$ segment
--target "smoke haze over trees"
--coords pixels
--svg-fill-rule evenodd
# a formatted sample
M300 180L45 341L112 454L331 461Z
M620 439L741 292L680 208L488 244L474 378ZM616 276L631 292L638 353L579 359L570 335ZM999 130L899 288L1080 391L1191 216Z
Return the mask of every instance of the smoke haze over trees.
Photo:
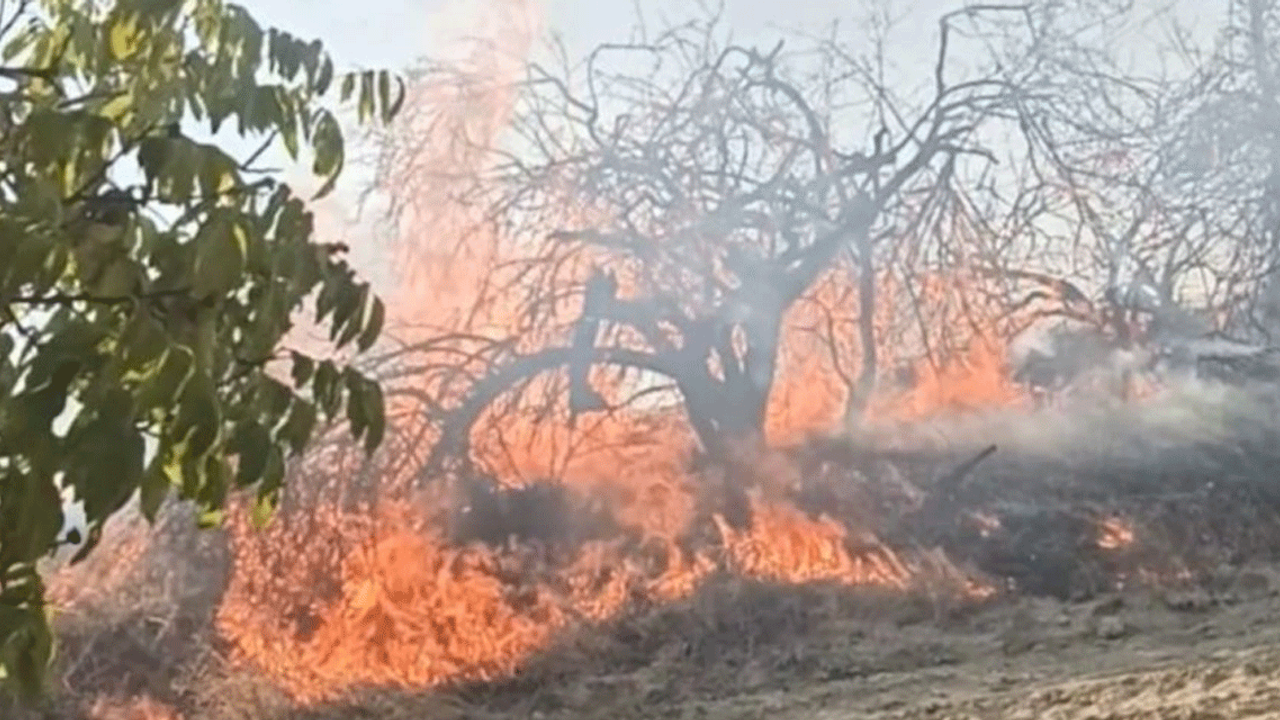
M1270 82L1275 8L1264 2L1236 2L1215 48L1166 47L1172 61L1146 75L1125 66L1122 37L1147 16L1128 2L994 4L946 14L924 93L901 94L883 80L887 62L876 29L784 38L774 47L739 46L713 12L687 23L637 29L629 42L603 44L584 57L559 56L495 78L458 63L428 64L417 78L422 87L502 87L511 121L501 136L458 134L448 139L469 156L470 175L437 177L486 229L447 247L428 242L433 258L471 252L495 261L467 315L417 351L466 354L473 369L425 378L439 403L427 411L441 435L432 460L472 458L470 437L491 437L477 425L499 402L573 422L661 393L681 403L702 449L714 452L728 438L758 435L766 429L771 399L806 354L826 354L841 408L827 423L856 423L881 389L927 365L937 371L982 341L1000 345L1046 316L1100 336L1106 348L1137 351L1218 332L1265 343L1266 287L1275 260ZM383 185L398 187L406 204L431 176L407 177L393 137L384 139ZM440 119L440 105L426 103L407 112Z
M30 690L49 651L36 558L65 543L56 492L73 485L94 534L132 498L152 517L171 493L195 501L209 525L227 516L227 575L213 623L231 653L306 699L327 698L361 682L422 686L509 674L575 618L612 619L637 597L650 604L688 597L715 568L797 583L832 578L902 588L927 573L898 560L920 537L884 541L873 506L797 490L834 445L889 423L1047 402L1100 385L1104 400L1073 448L1144 432L1108 410L1217 363L1254 379L1277 371L1269 352L1280 327L1280 88L1280 2L1233 0L1206 42L1176 27L1174 16L1121 0L986 3L939 14L935 44L912 60L895 56L891 3L866 5L858 22L743 41L715 7L640 22L628 37L598 38L582 53L542 31L536 6L515 0L488 5L486 36L449 59L428 59L409 69L402 110L394 77L384 73L339 74L320 46L264 29L231 4L122 1L109 4L44 3L57 18L10 26L24 64L0 70L13 95L0 112L0 294L0 568L17 574L0 591L0 661ZM309 206L254 158L188 136L197 124L219 123L313 164L325 191L352 157L326 96L348 102L371 157L384 237L321 245ZM315 349L293 345L304 304L324 331ZM940 550L929 567L971 593L967 579ZM380 300L351 266L378 257ZM1163 33L1143 63L1131 58L1133 35ZM123 180L105 170L122 156L141 167ZM66 404L77 408L69 433L51 422ZM945 486L928 507L959 513ZM930 493L899 477L897 499ZM275 524L253 528L280 501Z

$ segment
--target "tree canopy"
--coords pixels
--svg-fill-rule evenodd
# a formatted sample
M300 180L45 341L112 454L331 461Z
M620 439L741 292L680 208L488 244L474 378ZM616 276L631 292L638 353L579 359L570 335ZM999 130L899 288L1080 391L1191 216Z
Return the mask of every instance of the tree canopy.
M471 306L386 364L413 386L438 437L421 475L435 477L452 466L500 474L516 471L509 450L518 435L547 437L548 472L559 472L584 447L589 423L649 411L656 395L682 409L699 445L713 452L731 440L762 435L789 382L804 382L839 400L843 418L824 410L820 423L847 428L864 418L877 397L964 364L982 341L1001 382L1022 382L1009 346L1026 330L1053 327L1100 340L1101 354L1170 355L1209 330L1257 337L1265 285L1275 286L1275 157L1271 129L1277 5L1273 0L1234 0L1215 51L1166 48L1174 60L1139 71L1122 58L1141 23L1158 20L1180 33L1169 13L1103 0L1064 4L991 4L943 13L935 53L913 82L889 82L883 44L835 34L763 47L736 45L716 14L677 25L638 29L629 42L606 42L572 59L566 49L505 79L510 116L505 134L487 139L460 121L454 133L439 99L458 87L463 108L492 84L490 66L445 61L425 64L420 73L442 90L408 109L383 140L380 187L392 189L404 217L426 215L446 184L480 220L454 240L455 255L483 256ZM430 174L420 155L424 145L466 160Z
M305 201L258 162L273 147L309 164L328 194L344 166L344 142L336 107L328 98L350 105L360 122L389 122L405 94L400 79L384 71L339 72L321 43L262 26L242 7L219 0L24 0L0 16L0 303L0 676L24 693L37 693L53 648L37 561L77 537L63 537L63 492L83 505L88 532L77 558L92 550L105 522L137 494L149 519L172 494L197 502L203 522L216 523L232 490L256 488L256 517L265 518L280 490L287 458L303 449L321 421L343 419L370 452L383 436L383 401L379 385L336 358L371 347L382 329L384 306L344 259L344 246L317 243ZM314 306L314 321L326 331L334 354L317 356L283 344L305 302ZM234 156L228 135L262 144L245 158Z
M1029 112L1043 75L1029 62L1003 73L987 58L973 79L956 79L956 54L945 34L971 14L958 12L942 17L943 41L935 50L937 74L922 105L903 104L835 40L765 49L732 43L715 15L655 32L647 42L601 44L580 61L557 66L532 63L514 91L510 147L485 148L488 162L461 194L490 211L497 261L463 333L450 332L412 349L439 371L419 383L436 393L426 412L438 422L440 436L426 467L480 458L472 439L498 436L476 430L505 401L535 404L540 418L611 412L638 401L658 382L676 391L701 448L718 455L727 442L762 434L796 307L813 299L826 280L846 284L835 304L861 314L848 326L860 351L845 374L848 416L860 417L882 368L876 349L877 273L897 257L933 255L935 267L957 265L958 251L921 242L908 254L905 238L926 238L953 222L967 199L957 168L991 165L990 126L1012 126ZM993 7L981 13L986 33L1035 35L1040 27L1018 7ZM613 372L615 397L602 397L587 376ZM831 337L836 322L816 319L814 335L827 334L831 352L848 339ZM512 322L489 318L489 307L516 308ZM429 69L445 79L464 72L446 63ZM868 122L849 107L878 107ZM478 360L459 373L449 357ZM397 132L421 109L411 106Z

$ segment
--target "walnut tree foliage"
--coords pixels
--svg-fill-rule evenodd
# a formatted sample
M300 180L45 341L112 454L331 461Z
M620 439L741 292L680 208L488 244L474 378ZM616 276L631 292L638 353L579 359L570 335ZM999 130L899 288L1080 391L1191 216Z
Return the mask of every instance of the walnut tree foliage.
M258 155L239 159L214 142L194 140L188 133L220 137L229 132L309 161L327 194L343 167L343 135L328 98L350 105L361 122L388 122L404 97L400 79L380 70L339 73L321 44L259 25L243 7L216 0L32 0L0 7L0 427L0 675L24 694L37 693L53 650L36 562L65 543L61 491L66 487L84 507L89 534L78 557L92 549L105 521L137 494L149 519L171 493L196 502L206 523L216 523L230 491L253 487L258 501L255 516L265 518L279 492L287 458L300 451L323 420L345 420L370 452L382 440L384 419L379 385L345 365L283 347L296 312L309 305L335 348L367 349L380 333L383 305L342 259L342 247L316 243L304 200L255 165Z

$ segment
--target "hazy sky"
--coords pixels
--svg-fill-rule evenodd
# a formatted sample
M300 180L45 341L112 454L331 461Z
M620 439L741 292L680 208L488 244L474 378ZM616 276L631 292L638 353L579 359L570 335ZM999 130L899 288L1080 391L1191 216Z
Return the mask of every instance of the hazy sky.
M315 0L304 5L292 0L242 0L262 20L307 35L321 37L343 60L370 65L401 65L433 50L430 40L439 37L441 17L462 17L479 8L492 4L492 0L367 0L357 1ZM664 12L672 19L684 18L696 3L687 0L555 0L538 1L544 26L563 33L569 42L582 46L623 37L632 25L637 3L647 20L659 20ZM818 28L837 18L848 24L865 18L867 3L851 0L723 0L728 24L745 37L758 33L766 37L773 28ZM900 19L898 34L901 50L931 54L938 15L973 3L962 0L887 0L891 13ZM1135 0L1139 9L1154 13L1166 6L1173 6L1185 21L1213 21L1220 17L1228 0Z
M401 68L426 55L438 56L448 52L448 40L475 30L474 19L489 11L493 22L510 22L512 13L492 10L519 4L520 0L316 0L303 4L293 0L241 0L264 23L281 27L304 37L319 37L325 42L341 66ZM838 18L848 38L857 37L873 5L887 9L896 22L888 38L889 58L915 82L936 53L937 21L941 14L973 3L968 0L723 0L725 21L740 42L773 45L784 30L797 29L820 31ZM522 0L532 7L543 29L560 33L572 52L585 52L598 42L626 40L639 10L648 22L657 24L665 17L678 22L697 10L695 0ZM1140 14L1156 14L1166 7L1174 7L1180 20L1210 32L1219 25L1228 0L1135 0ZM1140 43L1135 43L1132 50L1138 65L1150 61ZM1153 38L1159 29L1149 25L1134 32Z
M473 20L489 9L507 6L522 0L317 0L302 4L295 0L239 0L264 24L280 27L304 38L322 38L342 69L357 66L399 69L424 56L439 56L448 51L448 40L475 30ZM634 23L637 7L649 23L686 20L697 8L688 0L525 0L535 6L542 30L560 33L572 53L583 53L599 42L626 40ZM838 18L850 38L858 36L858 27L868 16L868 2L853 0L724 0L724 24L732 29L738 42L770 46L787 30L821 31ZM875 0L896 19L887 44L892 61L912 75L927 67L936 52L937 20L942 13L965 6L965 0ZM1153 14L1166 6L1175 6L1180 20L1210 32L1219 25L1228 0L1136 0L1140 10ZM340 194L349 198L360 186L359 172L353 174L340 184ZM493 22L510 22L510 13L490 13ZM1141 42L1133 45L1137 63L1143 62ZM70 523L79 524L72 509Z
M328 0L241 0L262 23L286 29L302 37L323 39L341 69L356 67L401 69L426 56L436 59L459 57L460 39L474 35L489 36L522 23L521 8L536 21L539 34L554 32L564 40L572 59L579 59L598 43L628 41L639 11L650 28L699 17L699 1L714 5L718 0L363 0L359 2ZM870 53L857 47L858 41L871 36L866 23L874 15L893 18L886 37L887 73L899 96L912 96L928 86L937 49L938 21L942 14L974 4L972 0L723 0L723 24L740 44L772 47L780 38L795 31L823 33L839 20L842 38L854 54ZM369 167L350 161L333 197L314 205L321 240L347 239L354 249L352 260L385 293L397 272L381 231L369 224L378 213L366 213L356 220L359 193L373 182ZM1132 69L1155 70L1159 62L1153 48L1167 41L1160 23L1140 21L1172 8L1180 22L1197 30L1197 41L1207 45L1221 24L1230 0L1133 0L1137 11L1121 46ZM293 168L286 176L304 193L316 187L303 168ZM227 137L220 140L246 156L257 145ZM261 158L274 167L288 167L282 152ZM958 39L952 48L951 62L963 62L964 42ZM982 0L986 4L1017 4L1017 0ZM1063 0L1029 0L1035 3L1059 3ZM1069 0L1075 2L1105 3L1109 0ZM348 147L348 156L354 158L360 150Z

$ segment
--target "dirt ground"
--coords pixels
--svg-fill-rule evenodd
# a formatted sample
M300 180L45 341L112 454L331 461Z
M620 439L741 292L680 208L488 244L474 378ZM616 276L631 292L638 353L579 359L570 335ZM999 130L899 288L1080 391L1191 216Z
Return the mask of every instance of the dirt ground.
M1047 718L1053 720L1174 718L1188 720L1280 717L1280 565L1222 570L1209 585L1162 590L1129 590L1079 602L1023 597L1000 598L978 608L952 608L940 617L933 605L892 598L871 603L809 590L760 589L638 619L637 624L601 629L534 663L519 677L503 683L419 694L379 691L323 707L302 708L262 694L256 700L231 677L203 689L222 701L184 715L189 720L448 720L681 718L704 720L771 718L790 720Z
M815 720L866 718L985 718L1108 719L1171 718L1188 719L1280 717L1280 594L1275 567L1233 572L1234 578L1219 589L1146 590L1115 594L1083 604L1028 598L1001 601L961 619L913 624L849 622L841 655L857 659L844 668L817 659L828 666L785 687L727 693L724 697L664 709L663 716L698 718L789 718ZM752 670L746 667L742 676L749 687ZM825 630L839 636L838 626Z
M698 718L702 719L767 718L806 720L950 718L1185 719L1280 717L1280 566L1255 566L1222 570L1206 585L1163 590L1145 589L1108 594L1083 603L1024 597L1003 598L978 609L952 610L949 618L927 617L915 608L886 606L831 614L803 632L793 623L754 648L699 647L696 640L668 643L628 670L617 671L604 661L581 665L556 675L544 668L503 691L492 687L459 693L454 711L434 715L476 718ZM382 713L365 704L362 718L408 717L403 711Z

